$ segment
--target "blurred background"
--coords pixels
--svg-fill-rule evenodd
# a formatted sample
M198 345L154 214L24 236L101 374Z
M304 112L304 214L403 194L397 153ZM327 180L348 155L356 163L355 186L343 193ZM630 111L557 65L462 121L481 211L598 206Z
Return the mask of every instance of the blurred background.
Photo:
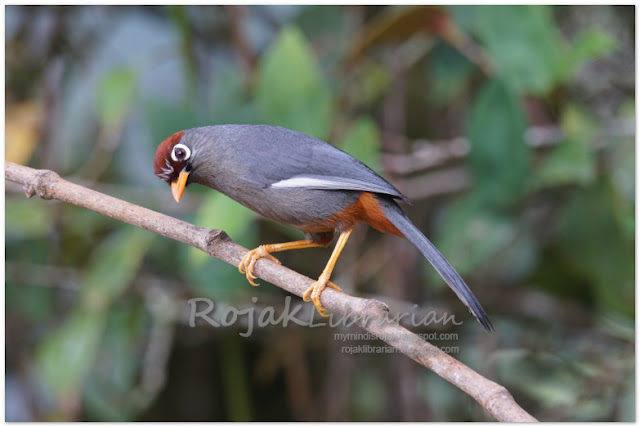
M431 341L480 373L508 388L522 407L541 420L586 421L634 421L634 377L635 11L633 6L399 7L371 6L5 7L6 160L53 170L72 181L205 227L220 228L245 247L300 238L298 232L262 219L224 196L199 186L190 187L179 205L173 201L168 186L153 175L152 160L157 145L172 132L197 126L226 123L268 123L299 130L339 146L384 175L414 202L404 209L466 279L496 326L492 335L481 328L413 246L403 240L358 226L340 260L333 278L348 293L382 299L396 312L454 314L463 324L408 326L417 333L444 332L451 339ZM215 328L205 322L189 327L188 299L211 298L218 307L283 309L286 293L270 284L252 288L236 269L184 245L68 204L26 198L19 185L5 184L6 277L6 420L185 420L482 421L493 420L474 400L431 372L400 354L345 354L345 348L356 345L384 346L379 340L339 340L334 333L359 332L356 328L286 326L257 328L246 338L247 322ZM312 277L319 275L331 252L324 248L278 254L285 265ZM308 319L313 307L303 304Z

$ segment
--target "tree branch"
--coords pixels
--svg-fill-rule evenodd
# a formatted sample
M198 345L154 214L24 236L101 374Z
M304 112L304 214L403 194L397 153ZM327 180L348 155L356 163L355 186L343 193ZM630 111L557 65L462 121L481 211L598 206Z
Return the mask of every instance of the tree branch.
M519 406L504 387L483 377L468 367L398 324L389 320L388 307L380 301L355 297L326 288L321 297L323 305L333 313L354 320L354 324L371 333L465 392L477 401L497 420L511 422L531 422L536 420ZM247 250L233 242L223 231L203 228L98 192L62 179L53 171L35 169L5 161L5 179L22 184L28 198L36 194L43 199L56 199L73 204L187 244L236 267ZM314 281L309 278L266 259L261 259L256 263L255 275L299 297Z

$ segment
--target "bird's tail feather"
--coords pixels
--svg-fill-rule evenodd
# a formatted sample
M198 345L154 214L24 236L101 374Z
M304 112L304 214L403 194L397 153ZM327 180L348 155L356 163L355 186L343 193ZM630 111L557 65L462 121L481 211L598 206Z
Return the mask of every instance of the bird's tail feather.
M411 221L404 213L400 207L390 198L378 196L380 207L386 216L404 236L414 244L434 267L458 297L466 306L487 331L493 331L494 328L486 313L472 292L461 277L434 245L426 237Z

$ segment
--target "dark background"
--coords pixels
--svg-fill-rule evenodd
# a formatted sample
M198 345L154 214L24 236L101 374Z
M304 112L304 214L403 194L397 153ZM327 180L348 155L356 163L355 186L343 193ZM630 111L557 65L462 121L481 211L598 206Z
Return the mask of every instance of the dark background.
M296 129L338 145L380 172L413 201L406 212L465 277L496 326L496 333L486 334L410 243L363 227L357 227L338 264L333 278L347 293L386 300L394 312L447 312L464 324L410 327L418 333L450 332L449 339L432 341L482 374L507 387L521 405L540 420L634 421L634 267L635 7L591 6L443 7L409 6L5 7L6 159L38 168L48 168L73 181L205 227L220 228L245 247L300 238L297 232L266 221L220 194L191 185L179 205L173 201L168 186L153 175L152 160L157 144L173 132L194 126L227 123L269 123ZM345 354L345 348L359 345L384 346L377 340L340 341L333 334L357 329L297 326L258 328L246 339L242 322L223 328L187 325L187 299L212 298L218 307L255 307L282 307L286 293L268 283L254 289L237 270L184 245L82 209L53 201L27 200L19 187L6 183L6 420L304 420L433 421L492 420L475 400L400 354ZM285 265L315 278L330 255L328 248L278 254Z

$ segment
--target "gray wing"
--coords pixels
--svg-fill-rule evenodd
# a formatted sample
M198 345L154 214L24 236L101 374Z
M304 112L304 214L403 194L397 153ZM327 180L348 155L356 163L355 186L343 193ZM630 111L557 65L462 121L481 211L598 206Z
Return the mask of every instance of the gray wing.
M410 204L408 199L393 186L364 164L350 155L327 143L296 131L274 126L247 126L253 143L245 145L245 159L250 158L253 164L249 171L250 179L263 187L280 188L301 188L335 190L355 190L386 194Z

